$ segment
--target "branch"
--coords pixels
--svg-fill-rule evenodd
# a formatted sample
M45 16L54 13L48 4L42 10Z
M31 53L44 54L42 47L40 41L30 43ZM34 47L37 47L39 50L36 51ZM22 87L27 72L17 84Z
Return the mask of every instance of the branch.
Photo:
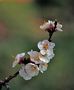
M19 72L18 70L14 75L7 77L3 80L0 80L0 90L1 90L3 85L4 86L8 89L6 90L9 90L8 84L13 78L18 77L16 76L20 73Z

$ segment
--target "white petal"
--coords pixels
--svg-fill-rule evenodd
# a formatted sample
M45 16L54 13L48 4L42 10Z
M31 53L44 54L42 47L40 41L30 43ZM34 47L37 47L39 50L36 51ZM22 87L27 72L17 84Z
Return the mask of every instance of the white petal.
M15 59L19 59L24 57L25 55L25 53L19 53L21 54L17 54L15 58Z
M42 50L39 52L43 55L47 54L47 50Z
M39 66L39 69L42 73L47 70L48 64L43 62L43 64L42 62Z
M43 30L46 30L49 26L49 24L50 23L46 22L44 24L39 27Z
M14 60L12 67L15 67L20 61L20 60L24 58L25 54L26 53L19 53L21 54L17 54L15 58L15 62Z
M12 65L13 69L19 62L18 60L15 60Z
M48 21L49 24L54 24L54 22L49 20Z
M49 48L47 49L54 48L55 47L55 43L49 42Z
M62 29L58 28L55 29L58 31L64 31Z
M41 61L46 62L44 63L49 63L50 61L50 57L47 55L43 55L45 56L41 56L39 57Z
M42 44L48 44L50 42L48 40L44 40L43 39Z
M28 63L25 67L26 70L29 75L33 77L33 76L37 76L39 74L39 70L38 66L32 63Z
M43 24L42 26L41 24L40 29L44 29Z
M25 67L24 65L20 70L19 73L20 76L24 78L22 79L29 80L32 78L27 72L26 73Z
M25 57L25 53L24 53L19 54L23 57L24 55Z
M62 25L58 23L57 24L57 28L62 28Z
M56 30L59 31L64 31L60 28L62 28L62 25L58 23L57 24Z
M39 43L38 41L38 47L40 50L44 48L43 47L41 40Z
M50 55L48 55L48 58L51 59L53 58L55 54L54 53Z
M49 25L51 22L49 19L48 21Z
M31 51L28 52L28 54L32 57L34 57L38 55L39 53L39 52L31 50Z
M50 57L50 55L54 54L53 51L53 49L51 48L47 50L47 53Z
M50 26L54 27L54 23L56 22L48 20L49 25ZM50 28L51 27L49 27L49 28Z
M47 51L47 55L51 60L54 56L54 54L53 49L48 49Z

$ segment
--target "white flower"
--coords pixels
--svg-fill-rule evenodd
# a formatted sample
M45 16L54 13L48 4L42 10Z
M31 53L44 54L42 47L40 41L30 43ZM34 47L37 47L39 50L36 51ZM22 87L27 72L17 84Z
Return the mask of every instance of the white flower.
M41 62L41 60L39 58L40 53L36 51L31 50L31 51L28 52L28 53L30 56L31 61L32 61L36 64L42 63Z
M29 80L33 77L38 75L39 74L39 70L38 66L32 63L29 63L23 66L22 67L19 72L19 75L25 79L25 80Z
M54 26L54 22L50 21L49 21L47 22L46 22L42 25L39 27L44 30L50 29L51 30Z
M40 64L39 65L39 69L41 72L42 73L47 70L48 64L43 62Z
M38 44L38 48L40 49L40 53L43 55L47 54L51 54L53 51L53 49L55 45L54 43L50 42L47 40L42 40L44 41L40 41Z
M37 76L39 74L39 70L38 66L32 63L28 63L25 67L26 70L29 75L33 77L33 76Z
M52 31L54 29L55 25L55 21L52 21L48 20L48 22L46 22L42 25L39 27L43 30L48 30L46 31L51 30ZM62 25L58 23L57 24L55 30L58 31L64 31L60 28L62 28Z
M55 45L54 43L50 42L47 40L42 40L44 41L40 41L38 44L38 48L40 49L40 53L41 53L39 56L40 60L45 62L48 63L50 62L50 58L51 60L54 56L53 49Z
M18 64L22 62L24 59L25 53L19 53L21 54L17 54L15 58L15 62L14 60L12 67L14 67Z

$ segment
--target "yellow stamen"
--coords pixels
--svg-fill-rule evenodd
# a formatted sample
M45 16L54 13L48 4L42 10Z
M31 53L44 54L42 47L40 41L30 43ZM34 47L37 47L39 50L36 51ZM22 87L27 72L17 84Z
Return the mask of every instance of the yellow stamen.
M48 44L46 44L42 47L46 50L48 49Z
M39 56L39 54L33 57L30 57L36 61L40 61Z
M44 67L48 67L48 64L46 63L42 65L46 66Z
M36 67L34 66L32 66L32 71L36 71Z

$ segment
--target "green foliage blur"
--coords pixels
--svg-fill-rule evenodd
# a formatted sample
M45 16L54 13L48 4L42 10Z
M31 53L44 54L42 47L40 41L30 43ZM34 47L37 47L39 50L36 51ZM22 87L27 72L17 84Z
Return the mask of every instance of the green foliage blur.
M14 60L15 55L22 52L26 52L32 49L34 50L38 50L37 45L38 41L46 39L48 39L48 33L47 33L43 31L39 28L43 21L48 19L53 20L57 19L63 26L63 32L56 32L53 36L53 43L54 41L56 45L54 50L55 54L55 56L51 61L49 64L48 69L44 74L40 74L36 77L32 78L30 81L26 81L22 78L19 76L14 79L11 81L10 82L10 90L74 90L74 55L73 57L74 51L74 9L74 1L72 0L45 0L41 1L37 0L26 3L12 3L6 2L0 3L0 79L4 79L6 76L11 75L18 70L20 66L19 65L14 68L12 68L12 63ZM5 88L2 89L5 90Z

